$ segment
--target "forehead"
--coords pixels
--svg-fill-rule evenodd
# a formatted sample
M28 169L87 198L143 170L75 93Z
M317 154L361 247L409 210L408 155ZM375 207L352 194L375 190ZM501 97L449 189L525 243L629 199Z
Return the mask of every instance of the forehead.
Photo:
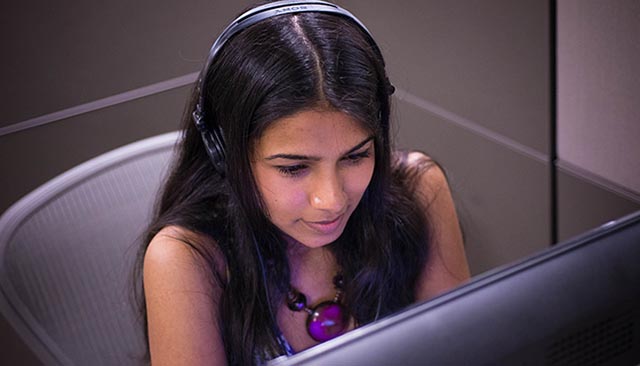
M255 144L256 153L263 154L278 152L282 150L291 150L315 153L333 149L348 149L356 145L371 135L371 132L364 128L364 124L344 112L329 110L306 110L272 122L257 140Z

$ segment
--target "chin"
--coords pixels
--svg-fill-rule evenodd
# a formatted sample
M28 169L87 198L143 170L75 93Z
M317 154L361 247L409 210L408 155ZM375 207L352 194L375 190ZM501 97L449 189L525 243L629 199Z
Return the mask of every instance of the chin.
M320 248L325 246L331 243L333 241L316 239L307 238L300 240L294 238L294 241L299 244L306 247L311 248Z
M311 248L320 248L328 245L334 242L339 238L342 233L340 230L340 234L334 234L325 236L317 235L312 235L300 236L300 239L293 237L294 241L306 247Z

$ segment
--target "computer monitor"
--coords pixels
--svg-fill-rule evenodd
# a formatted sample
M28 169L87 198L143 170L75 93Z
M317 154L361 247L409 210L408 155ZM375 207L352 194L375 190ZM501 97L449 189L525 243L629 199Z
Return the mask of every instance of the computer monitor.
M506 266L476 277L466 284L439 297L355 330L287 358L280 358L270 362L272 366L309 365L640 365L640 212L604 225L581 236L554 246L512 265Z

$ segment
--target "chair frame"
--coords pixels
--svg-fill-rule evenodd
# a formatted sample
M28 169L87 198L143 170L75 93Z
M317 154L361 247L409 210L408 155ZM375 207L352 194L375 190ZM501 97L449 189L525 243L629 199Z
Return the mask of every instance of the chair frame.
M140 158L150 154L173 149L180 133L175 131L137 141L95 157L61 174L42 185L13 204L0 218L0 312L28 346L44 364L69 365L74 364L56 344L42 327L18 295L17 291L7 276L5 259L5 252L16 230L33 212L89 178L111 169L116 165Z

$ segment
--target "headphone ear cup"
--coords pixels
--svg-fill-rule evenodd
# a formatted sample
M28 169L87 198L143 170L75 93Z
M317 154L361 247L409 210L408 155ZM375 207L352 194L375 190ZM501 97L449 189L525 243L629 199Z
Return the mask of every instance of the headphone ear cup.
M205 124L202 111L202 96L200 96L200 101L196 106L192 114L192 118L197 128L200 132L207 153L217 172L223 177L225 176L226 168L225 160L226 160L224 141L221 129L217 126L210 130Z
M211 131L205 130L201 131L202 140L203 140L206 151L216 170L221 176L225 176L226 169L225 158L226 158L220 129L216 127L216 128Z

